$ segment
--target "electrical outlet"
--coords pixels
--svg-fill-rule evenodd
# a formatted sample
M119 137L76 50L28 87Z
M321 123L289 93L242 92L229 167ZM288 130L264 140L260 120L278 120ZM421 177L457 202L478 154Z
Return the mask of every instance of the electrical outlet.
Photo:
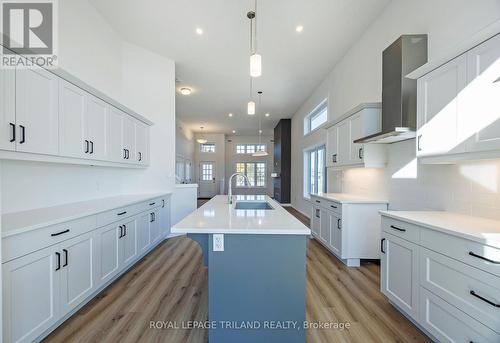
M224 235L222 234L213 234L213 251L224 251Z

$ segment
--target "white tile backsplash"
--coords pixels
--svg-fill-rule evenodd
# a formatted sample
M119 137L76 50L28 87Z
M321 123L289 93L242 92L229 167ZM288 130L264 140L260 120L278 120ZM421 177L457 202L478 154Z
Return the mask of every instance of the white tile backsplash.
M435 165L411 164L415 157L414 139L404 142L396 143L389 146L389 160L386 169L355 168L338 171L329 171L329 191L341 191L361 195L388 198L391 210L444 210L500 220L500 160L480 161L470 162L453 165ZM403 172L397 173L406 166L411 166Z

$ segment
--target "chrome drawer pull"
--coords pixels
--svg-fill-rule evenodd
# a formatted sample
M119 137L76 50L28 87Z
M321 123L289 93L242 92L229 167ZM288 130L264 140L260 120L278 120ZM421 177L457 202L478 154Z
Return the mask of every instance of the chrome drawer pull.
M393 229L403 232L406 232L406 229L402 229L393 225L389 226Z
M471 290L470 293L472 296L476 297L485 302L497 308L500 308L500 304L493 303L493 302L479 295L475 292Z
M500 261L495 261L484 257L476 254L471 251L470 250L469 255L483 260L484 260L493 264L500 264Z

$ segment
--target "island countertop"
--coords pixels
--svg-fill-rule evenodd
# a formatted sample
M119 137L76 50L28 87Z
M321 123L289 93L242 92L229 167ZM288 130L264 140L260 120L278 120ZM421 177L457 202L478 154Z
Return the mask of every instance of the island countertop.
M266 195L239 195L233 196L233 204L228 204L228 197L225 195L218 195L190 214L180 222L172 227L171 233L194 233L211 234L215 233L228 234L258 234L281 235L310 235L310 230L303 224L287 211L277 202ZM235 209L235 206L238 201L266 201L274 208L270 210L245 210Z

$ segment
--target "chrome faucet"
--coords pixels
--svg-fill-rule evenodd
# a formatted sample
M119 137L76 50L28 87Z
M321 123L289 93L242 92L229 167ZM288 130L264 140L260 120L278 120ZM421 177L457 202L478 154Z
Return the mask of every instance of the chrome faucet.
M251 185L250 184L248 177L244 174L240 173L233 173L229 179L228 190L228 203L231 204L232 204L232 180L234 176L240 176L244 177L245 180L247 185Z

